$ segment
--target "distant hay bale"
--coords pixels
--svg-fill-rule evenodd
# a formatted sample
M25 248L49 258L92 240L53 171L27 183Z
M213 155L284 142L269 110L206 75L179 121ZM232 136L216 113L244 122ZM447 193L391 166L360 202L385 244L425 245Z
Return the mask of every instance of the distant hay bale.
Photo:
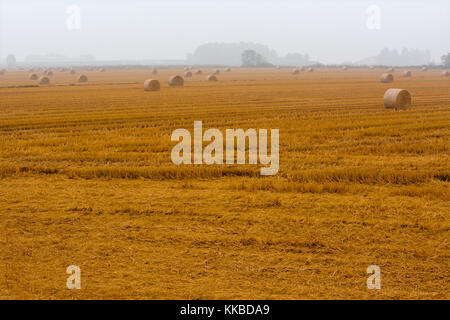
M220 73L220 70L219 69L215 69L212 74L217 75L221 74Z
M392 68L388 68L387 71L388 72L390 73L395 71L394 68L390 67Z
M196 71L195 74L198 75L202 75L202 69L201 71L200 69Z
M299 70L303 72L304 71L306 70L306 67L302 66Z
M440 74L445 77L449 77L450 76L450 72L448 71L444 71Z
M423 71L427 71L427 67L422 67L421 70Z
M344 71L348 69L348 67L347 66L343 66L342 69L343 71L344 69Z
M314 72L314 68L310 67L307 69L307 72Z
M409 92L407 91L408 90L391 88L392 89L389 89L385 92L383 100L385 109L386 108L403 109L410 107L411 103L411 96Z
M45 72L45 75L48 76L53 76L53 72L49 70Z
M158 80L152 79L146 79L144 83L144 90L147 91L159 91L160 89L160 83Z
M73 70L70 70L69 74L73 75L74 73L75 75L76 71L72 69Z
M33 73L29 75L29 80L38 80L38 75L35 73Z
M411 77L412 75L411 71L407 70L406 69L403 73L403 77Z
M380 78L380 81L383 83L390 83L394 81L394 78L392 74L390 73L383 73Z
M61 68L57 71L61 72L65 72L67 70L65 68Z
M82 74L78 76L77 80L79 83L83 83L88 81L88 77L86 75Z
M184 67L183 69L184 71L188 71L190 69L188 67Z
M299 74L300 72L301 71L297 68L295 68L292 70L292 74L295 75Z
M370 67L368 68L372 70L376 68L374 66L370 66Z
M206 79L208 81L218 81L218 79L215 75L211 74L212 75L208 75Z
M191 71L187 71L184 73L184 77L187 78L191 78L192 76L192 72Z
M158 73L158 72L156 68L152 68L151 73L153 75L159 74Z
M106 69L105 68L101 68L99 71L103 73L104 72L106 72Z
M231 72L231 68L230 67L226 67L225 70L225 72Z
M178 86L180 87L184 85L184 81L183 77L179 76L180 75L177 75L170 77L169 82L168 81L169 86Z
M38 79L38 83L42 85L48 85L50 83L50 79L46 76L42 76Z
M279 70L280 68L280 66L276 66L276 69Z

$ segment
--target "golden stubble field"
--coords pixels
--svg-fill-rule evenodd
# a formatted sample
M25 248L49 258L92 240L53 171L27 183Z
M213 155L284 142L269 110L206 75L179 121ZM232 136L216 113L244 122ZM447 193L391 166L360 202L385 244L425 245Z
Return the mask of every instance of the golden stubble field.
M181 70L161 70L157 76L151 76L149 70L86 71L89 83L76 85L76 75L55 72L49 87L26 87L35 84L24 71L8 72L0 78L0 299L240 299L450 299L450 146L450 82L437 71L413 71L413 78L401 78L401 69L394 73L395 83L380 84L379 77L383 70L355 69L322 69L293 76L288 69L235 69L230 73L220 73L218 83L204 82L208 71L203 74L186 80L184 88L168 88L167 78ZM173 165L169 153L175 144L170 139L173 129L186 128L192 132L194 120L202 120L204 130L211 128L280 129L280 172L274 177L260 177L258 165ZM382 99L385 90L392 87L408 89L414 104L409 110L397 111L383 108ZM66 268L72 264L80 266L82 290L68 290ZM381 290L367 290L368 265L381 266ZM143 92L142 83L147 78L161 79L161 92Z

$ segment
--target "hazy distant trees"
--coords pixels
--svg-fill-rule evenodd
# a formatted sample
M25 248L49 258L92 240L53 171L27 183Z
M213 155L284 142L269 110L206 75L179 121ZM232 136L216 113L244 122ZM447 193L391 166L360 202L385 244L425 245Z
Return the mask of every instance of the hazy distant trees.
M253 50L245 50L242 54L242 66L245 67L257 67L272 66L271 64L266 61L262 55L258 53Z
M14 55L10 54L11 55L8 55L6 59L6 63L9 68L15 68L16 66L16 59Z
M395 65L399 66L404 65L404 66L411 65L426 65L430 63L431 59L431 53L427 50L411 49L403 48L400 54L397 50L393 49L383 48L377 56L374 57L374 64L385 65Z
M450 53L446 53L448 54L441 56L441 60L444 67L446 68L450 68Z
M276 51L265 45L249 42L241 42L237 43L208 43L197 47L195 51L187 56L187 63L193 65L226 65L237 66L242 64L242 53L247 50L251 50L260 55L265 62L271 64L291 66L296 66L313 64L313 62L309 61L309 57L307 54L293 53L289 54L284 57L279 56Z

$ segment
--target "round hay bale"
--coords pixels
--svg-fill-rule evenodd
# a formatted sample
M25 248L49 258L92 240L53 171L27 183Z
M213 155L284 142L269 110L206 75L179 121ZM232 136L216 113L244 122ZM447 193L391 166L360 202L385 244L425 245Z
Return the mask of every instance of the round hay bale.
M170 77L169 82L168 81L169 86L176 86L180 87L184 85L184 81L183 77L179 76L180 75L177 75Z
M449 77L450 76L450 72L448 71L443 71L441 74L441 76L445 77Z
M38 75L35 73L33 73L29 75L29 80L38 80Z
M383 83L390 83L394 81L394 78L392 74L390 73L383 73L380 78L380 81Z
M347 66L343 66L342 68L345 72L348 68Z
M49 70L45 72L45 75L48 76L53 76L53 72Z
M152 79L146 79L144 83L144 90L147 91L159 91L160 89L160 83L158 80Z
M215 69L212 74L217 75L221 74L220 73L220 70L219 69Z
M297 68L295 68L292 70L292 74L295 75L299 74L300 72L301 71Z
M158 73L158 72L156 68L152 68L151 73L153 75L159 74Z
M184 77L187 78L191 78L192 76L192 72L191 71L187 71L184 73Z
M38 79L38 83L41 85L46 85L50 84L50 79L46 76L42 76Z
M101 68L99 71L103 73L104 72L106 72L106 69L105 68Z
M184 67L183 69L184 71L188 71L190 69L188 67Z
M225 70L225 72L231 72L231 68L230 67L226 67Z
M427 71L427 67L422 67L421 70L423 71Z
M385 109L386 108L403 109L410 107L411 103L411 96L409 92L407 91L408 90L391 88L392 89L389 89L385 92L383 100Z
M302 66L299 70L303 72L304 71L306 70L306 67Z
M310 67L307 69L307 72L314 72L314 68Z
M395 71L394 68L390 67L392 68L388 68L387 71L388 72L390 73Z
M411 71L407 70L406 69L403 73L403 77L411 77L412 75Z
M195 74L198 75L202 75L202 69L201 71L200 69L196 71Z
M372 70L376 68L374 66L370 66L370 67L368 68Z
M69 74L73 75L74 73L75 75L76 71L72 69L73 70L70 70Z
M88 77L86 75L82 74L78 76L77 80L79 83L83 83L88 81Z
M276 69L279 70L280 70L280 66L276 66Z
M213 75L208 75L206 79L208 81L218 81L218 79L215 75L211 74Z

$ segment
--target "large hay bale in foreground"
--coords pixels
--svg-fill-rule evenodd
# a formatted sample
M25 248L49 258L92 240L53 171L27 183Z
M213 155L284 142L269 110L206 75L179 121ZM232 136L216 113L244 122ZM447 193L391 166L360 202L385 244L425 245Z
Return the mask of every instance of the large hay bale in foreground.
M38 83L41 85L46 85L50 84L50 79L46 76L42 76L38 79Z
M184 73L184 77L187 78L191 78L192 76L192 72L191 71L187 71Z
M385 109L386 108L403 109L410 107L411 103L411 97L410 93L406 90L402 89L390 88L392 89L389 89L385 92L383 100Z
M196 71L195 74L198 75L202 75L202 69L201 71L200 69Z
M38 75L35 73L33 73L29 75L29 80L38 80Z
M147 91L159 91L160 89L160 83L158 80L152 79L146 79L144 83L144 90Z
M411 77L412 75L411 71L407 70L406 69L403 73L403 77Z
M169 86L175 86L180 87L184 85L184 81L183 77L179 76L180 75L177 75L170 77L169 82L168 81Z
M450 72L448 71L443 71L441 74L441 76L448 77L450 76Z
M300 72L300 70L296 68L295 67L292 71L292 74L295 75L299 74Z
M215 75L211 74L213 75L208 75L206 79L208 81L218 81L218 79Z
M380 81L383 83L390 83L394 81L394 78L392 74L390 73L383 73L380 78Z
M82 74L77 78L77 80L79 83L83 83L88 81L88 77L86 75Z

